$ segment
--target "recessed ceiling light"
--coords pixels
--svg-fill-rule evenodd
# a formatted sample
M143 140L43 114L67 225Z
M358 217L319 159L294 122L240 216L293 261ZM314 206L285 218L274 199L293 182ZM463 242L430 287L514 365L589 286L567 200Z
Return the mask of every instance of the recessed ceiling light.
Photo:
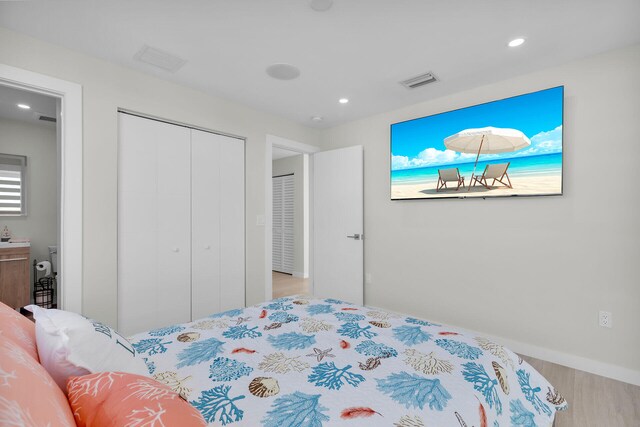
M341 98L340 100L339 98L339 103L344 104L348 103L349 101L349 99L345 98Z
M319 122L323 121L323 117L319 116L312 116L310 119L315 122Z
M32 108L29 105L20 103L16 105L18 106L17 107L21 108L22 109L28 110Z
M283 63L278 63L270 66L266 68L266 73L273 78L281 80L291 80L296 78L300 76L300 70L296 67L292 65Z
M516 47L522 45L525 41L525 39L523 38L517 38L512 40L508 43L509 48L510 47Z
M310 7L314 10L318 12L323 12L328 10L332 7L333 3L333 0L311 0L310 5Z

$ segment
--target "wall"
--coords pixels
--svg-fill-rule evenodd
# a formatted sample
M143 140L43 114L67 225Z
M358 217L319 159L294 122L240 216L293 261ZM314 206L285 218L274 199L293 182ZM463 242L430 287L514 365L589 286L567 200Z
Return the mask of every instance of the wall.
M34 259L41 261L49 259L48 246L57 245L57 227L58 219L56 182L57 172L57 150L56 125L34 124L21 121L0 118L0 153L27 156L27 216L9 217L0 217L0 229L7 225L14 237L27 237L31 239L31 254L30 267ZM32 278L29 283L34 283Z
M0 63L17 67L78 83L83 86L83 246L83 314L115 326L117 319L117 108L123 108L246 137L246 256L247 304L254 304L264 300L265 277L264 226L256 226L256 216L265 212L265 148L266 134L276 135L311 144L317 145L318 132L284 119L154 77L11 31L0 28Z
M640 294L638 262L640 258L640 183L637 172L640 164L640 44L538 72L352 122L323 132L321 144L326 149L363 144L365 153L365 271L372 275L372 283L365 285L365 303L468 328L502 338L534 356L549 359L640 384ZM565 85L564 148L564 196L481 200L390 201L389 162L389 125L398 122L559 85ZM613 329L598 327L598 309L613 312Z
M309 183L308 174L308 154L301 154L284 158L273 161L272 174L273 177L290 174L294 174L294 271L293 275L297 277L309 277L308 222L309 218L308 197L308 187Z

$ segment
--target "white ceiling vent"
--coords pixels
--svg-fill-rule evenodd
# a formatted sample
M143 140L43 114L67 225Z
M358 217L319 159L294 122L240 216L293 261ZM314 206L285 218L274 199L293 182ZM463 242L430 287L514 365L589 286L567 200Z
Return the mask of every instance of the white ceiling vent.
M142 49L135 54L134 59L167 71L174 73L188 62L170 53L145 45Z
M408 89L413 89L432 83L434 83L438 81L437 77L431 72L427 72L418 76L413 77L400 82L400 84L404 86Z

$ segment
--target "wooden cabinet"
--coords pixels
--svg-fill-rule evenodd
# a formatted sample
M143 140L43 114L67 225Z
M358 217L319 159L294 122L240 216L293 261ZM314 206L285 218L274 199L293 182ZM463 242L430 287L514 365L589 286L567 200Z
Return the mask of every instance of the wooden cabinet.
M0 248L0 301L9 306L16 309L29 304L30 300L29 269L30 247L18 247L16 248Z

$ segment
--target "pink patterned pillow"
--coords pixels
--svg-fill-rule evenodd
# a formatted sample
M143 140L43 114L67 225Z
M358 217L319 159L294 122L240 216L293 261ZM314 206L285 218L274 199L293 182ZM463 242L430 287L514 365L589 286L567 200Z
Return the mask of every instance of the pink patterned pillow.
M35 329L35 324L12 308L0 302L0 339L9 338L22 348L33 358L37 361L39 360L36 346Z
M67 383L69 401L78 427L158 426L201 427L206 426L206 422L198 411L168 387L150 378L134 374L118 372L103 372L70 378Z
M63 393L46 371L33 356L12 340L5 337L0 340L0 426L54 426L67 427L76 426L67 400Z

